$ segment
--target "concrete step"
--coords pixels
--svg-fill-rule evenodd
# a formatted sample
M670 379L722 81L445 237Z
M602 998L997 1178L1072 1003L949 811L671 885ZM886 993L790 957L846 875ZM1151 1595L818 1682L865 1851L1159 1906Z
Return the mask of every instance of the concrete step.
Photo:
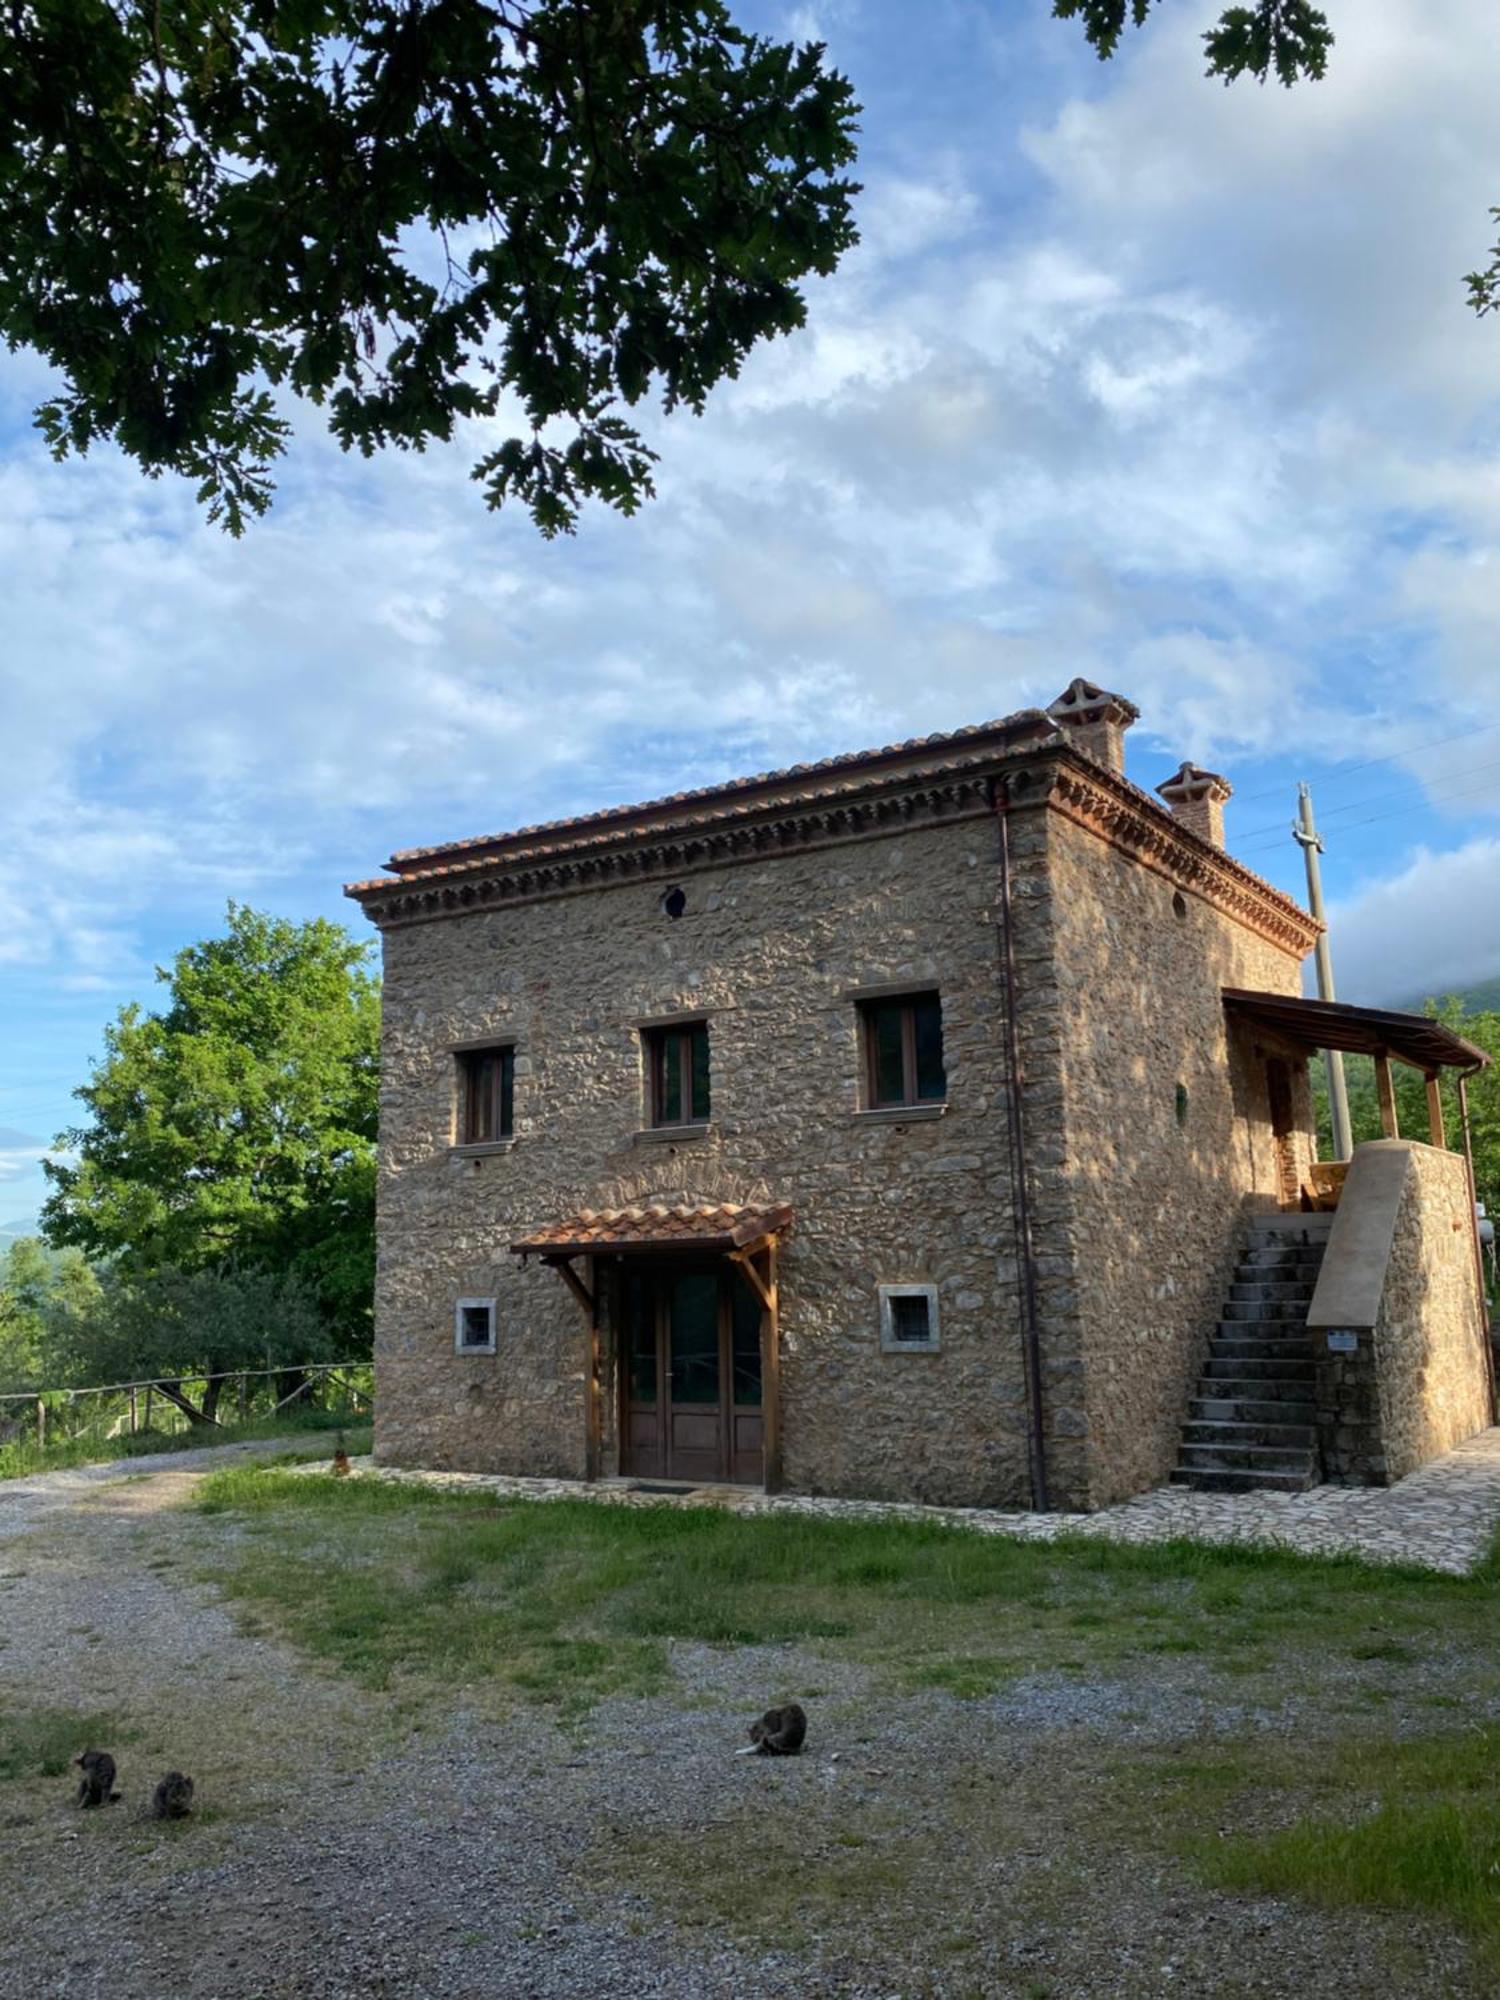
M1323 1260L1323 1249L1305 1245L1274 1246L1248 1251L1237 1267L1237 1273L1246 1277L1291 1275L1315 1279Z
M1304 1472L1271 1471L1258 1472L1244 1468L1179 1467L1171 1473L1171 1483L1205 1491L1230 1492L1250 1492L1260 1490L1299 1492L1310 1490L1317 1482L1314 1470L1310 1468Z
M1234 1419L1226 1420L1190 1418L1184 1425L1183 1443L1185 1455L1188 1448L1215 1445L1231 1446L1250 1445L1309 1451L1316 1446L1316 1429L1312 1422L1260 1422L1243 1420L1237 1415ZM1232 1406L1237 1412L1243 1407L1237 1404Z
M1249 1393L1236 1396L1209 1394L1195 1395L1190 1401L1188 1424L1228 1422L1316 1429L1317 1406L1310 1400L1262 1397L1255 1392L1261 1385L1244 1385Z
M1285 1337L1257 1337L1248 1333L1235 1333L1213 1337L1209 1345L1209 1359L1241 1359L1302 1361L1316 1358L1307 1333Z
M1252 1354L1237 1354L1221 1358L1209 1356L1200 1377L1200 1393L1228 1394L1217 1385L1230 1381L1295 1385L1305 1397L1311 1394L1315 1380L1315 1364L1312 1358L1259 1357Z
M1211 1442L1207 1443L1183 1443L1178 1464L1200 1468L1227 1468L1296 1473L1311 1469L1313 1455L1311 1447L1305 1444L1293 1447L1246 1443Z
M1306 1372L1295 1376L1272 1376L1261 1374L1210 1374L1205 1372L1197 1385L1195 1401L1293 1404L1305 1407L1315 1404L1315 1378Z
M1247 1234L1247 1243L1250 1250L1291 1245L1315 1246L1320 1249L1326 1245L1335 1217L1331 1214L1288 1215L1281 1217L1258 1218Z
M1266 1281L1251 1281L1235 1280L1230 1285L1229 1298L1232 1303L1243 1303L1281 1305L1301 1305L1304 1311L1310 1302L1315 1289L1315 1284L1284 1280Z
M1232 1298L1223 1302L1223 1324L1239 1322L1273 1324L1284 1321L1299 1324L1305 1323L1309 1301L1273 1300L1237 1300Z

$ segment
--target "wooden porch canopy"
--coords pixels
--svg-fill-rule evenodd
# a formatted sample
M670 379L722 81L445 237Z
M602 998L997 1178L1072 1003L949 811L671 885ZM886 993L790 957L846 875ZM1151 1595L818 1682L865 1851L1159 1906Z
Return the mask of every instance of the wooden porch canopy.
M1374 1062L1382 1125L1387 1138L1400 1137L1389 1064L1393 1058L1421 1071L1426 1079L1431 1142L1440 1148L1446 1144L1438 1079L1442 1069L1456 1069L1460 1110L1464 1122L1465 1152L1468 1148L1465 1078L1490 1062L1489 1054L1440 1022L1421 1015L1241 989L1223 989L1226 1012L1305 1052L1329 1050L1370 1055Z
M1445 1067L1473 1069L1487 1065L1489 1054L1439 1022L1420 1015L1240 989L1224 989L1225 1009L1308 1048L1393 1057L1429 1074Z
M512 1252L523 1257L534 1254L549 1262L584 1255L664 1254L675 1250L731 1254L786 1232L794 1215L790 1204L702 1204L630 1206L607 1210L582 1210L570 1217L537 1230L512 1244Z
M598 1477L602 1436L601 1299L597 1275L591 1289L572 1267L575 1257L610 1260L641 1255L659 1257L676 1253L725 1256L738 1269L760 1303L765 1484L768 1491L776 1491L781 1481L779 1342L778 1245L794 1220L788 1203L684 1203L581 1210L513 1242L510 1250L523 1260L533 1255L558 1271L585 1314L589 1340L587 1462L589 1478Z

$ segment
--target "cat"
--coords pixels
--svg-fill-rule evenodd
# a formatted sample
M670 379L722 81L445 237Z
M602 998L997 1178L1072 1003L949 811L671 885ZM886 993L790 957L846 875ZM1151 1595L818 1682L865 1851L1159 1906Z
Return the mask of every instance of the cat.
M158 1782L153 1795L152 1816L158 1819L181 1818L191 1811L194 1788L194 1779L177 1771L170 1771Z
M767 1711L760 1719L749 1726L751 1748L739 1754L792 1755L800 1753L806 1736L807 1722L805 1712L799 1704L793 1702Z
M86 1750L75 1757L71 1762L83 1772L77 1796L78 1805L85 1807L98 1807L118 1800L121 1794L113 1789L116 1773L116 1762L107 1751Z

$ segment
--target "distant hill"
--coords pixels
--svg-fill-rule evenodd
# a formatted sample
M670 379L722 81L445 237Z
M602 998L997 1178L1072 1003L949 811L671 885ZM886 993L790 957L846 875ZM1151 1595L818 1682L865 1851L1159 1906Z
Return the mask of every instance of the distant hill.
M1500 975L1466 987L1450 988L1439 988L1435 991L1425 990L1420 994L1400 1003L1402 1010L1419 1011L1426 998L1431 997L1441 1000L1447 998L1451 991L1461 1002L1465 1013L1475 1013L1500 1010Z
M34 1215L13 1218L0 1225L0 1253L4 1252L11 1243L24 1237L35 1236L40 1232L37 1219Z

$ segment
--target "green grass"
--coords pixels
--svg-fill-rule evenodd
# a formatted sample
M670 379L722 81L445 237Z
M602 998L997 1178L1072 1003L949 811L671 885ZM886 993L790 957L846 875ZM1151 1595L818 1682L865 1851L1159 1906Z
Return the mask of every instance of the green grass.
M1355 1739L1338 1746L1315 1784L1325 1800L1290 1825L1267 1833L1190 1841L1190 1850L1211 1882L1237 1892L1284 1894L1332 1907L1351 1905L1426 1912L1449 1918L1475 1940L1491 1965L1500 1971L1500 1729L1486 1728L1397 1742ZM1219 1792L1225 1804L1263 1784L1265 1775L1241 1768L1232 1776L1220 1773Z
M329 1411L287 1411L243 1424L168 1433L139 1433L133 1437L59 1439L39 1448L30 1437L0 1446L0 1481L53 1470L155 1454L221 1446L245 1441L327 1434L342 1428L346 1433L346 1444L351 1454L368 1453L371 1435L369 1422Z
M1176 1543L1129 1547L1090 1538L1044 1545L969 1534L929 1523L821 1520L795 1514L747 1517L728 1510L605 1506L591 1502L503 1503L491 1495L360 1480L347 1483L239 1466L211 1475L199 1495L205 1512L234 1512L250 1529L217 1579L256 1616L375 1686L407 1671L484 1682L571 1703L664 1685L667 1639L731 1645L795 1642L862 1661L897 1689L937 1688L981 1698L1030 1670L1085 1672L1177 1657L1236 1674L1275 1670L1289 1653L1316 1655L1332 1689L1357 1651L1372 1662L1371 1671L1427 1646L1436 1620L1453 1644L1486 1645L1494 1623L1495 1571L1462 1580L1341 1560L1310 1561L1277 1552Z
M111 1713L67 1709L17 1710L0 1707L0 1782L62 1775L68 1771L72 1758L84 1749L109 1747L134 1738L138 1733Z
M806 1654L863 1667L879 1703L943 1694L982 1702L1025 1673L1083 1675L1096 1685L1133 1673L1143 1694L1168 1674L1273 1711L1285 1693L1314 1721L1205 1735L1187 1755L1126 1744L1117 1757L1087 1750L1087 1799L1076 1837L1124 1853L1175 1854L1217 1887L1342 1905L1431 1912L1462 1927L1500 1964L1500 1730L1452 1732L1452 1688L1471 1703L1499 1696L1500 1559L1466 1578L1253 1548L1014 1541L928 1524L741 1515L730 1510L501 1501L492 1495L237 1466L209 1475L196 1504L235 1523L213 1576L255 1626L276 1631L370 1687L456 1688L464 1701L543 1702L572 1719L604 1697L670 1689L669 1639L726 1647L797 1642L803 1655L768 1675L767 1698L810 1695L824 1677ZM1042 1785L1034 1809L1055 1812L1050 1761L1033 1772L949 1774L917 1820L789 1804L775 1827L742 1817L651 1833L597 1858L688 1920L743 1930L745 1844L758 1849L755 1908L794 1912L793 1932L916 1922L906 1883L928 1880L934 1824L986 1866L1001 1864L1019 1839L1015 1784ZM1392 1742L1395 1704L1405 1718L1429 1704L1448 1734ZM935 1915L963 1930L963 1897L955 1892Z

